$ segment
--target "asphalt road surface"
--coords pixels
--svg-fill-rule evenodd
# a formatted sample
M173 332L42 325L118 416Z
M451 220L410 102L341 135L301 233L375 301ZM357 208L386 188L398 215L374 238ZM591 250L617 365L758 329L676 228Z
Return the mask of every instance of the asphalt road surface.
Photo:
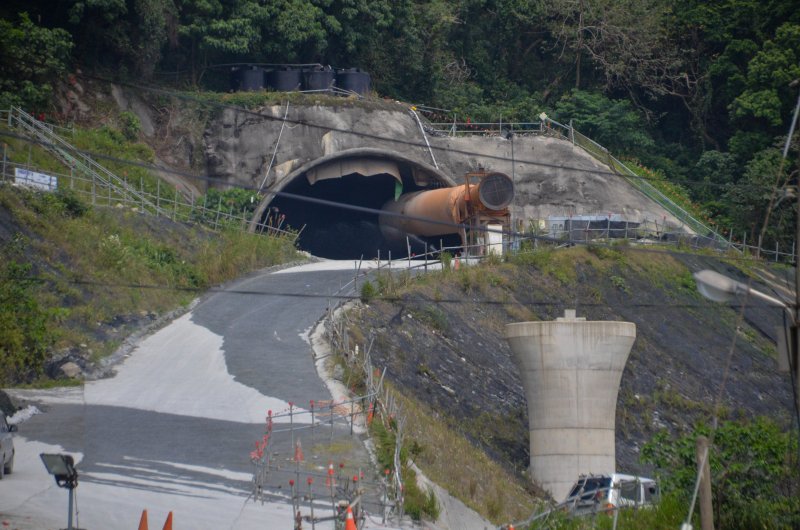
M282 468L271 473L265 502L253 502L251 451L264 434L267 409L278 415L292 407L308 408L310 400L332 399L329 390L317 374L307 335L333 302L326 297L349 290L354 273L353 262L326 262L274 272L261 272L226 286L226 291L207 296L189 312L142 341L118 367L116 377L86 383L84 387L49 391L19 390L11 394L36 405L42 411L20 425L16 440L17 460L14 473L0 482L0 522L8 522L10 528L61 528L66 526L68 491L56 487L38 457L40 452L73 454L78 461L77 524L88 529L136 528L143 509L147 509L152 527L159 527L172 510L175 528L194 529L247 528L292 528L288 478L294 470L305 486L305 473L326 471L329 461L342 462L347 474L367 469L367 479L374 477L366 451L343 418L337 418L333 429L308 429L310 415L292 416L291 423L306 430L288 433L290 419L284 415L276 421L272 441L273 465ZM302 465L294 464L292 440L300 440L306 457ZM330 502L329 498L315 507L318 517ZM370 526L380 527L380 515L375 513ZM322 478L314 483L324 487Z

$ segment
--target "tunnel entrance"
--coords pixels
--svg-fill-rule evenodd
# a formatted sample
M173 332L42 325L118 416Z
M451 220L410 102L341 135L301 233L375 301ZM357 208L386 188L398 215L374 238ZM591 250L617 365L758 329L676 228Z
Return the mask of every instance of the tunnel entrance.
M335 259L372 259L379 256L385 260L391 251L393 258L407 257L408 253L405 244L390 243L385 240L378 226L378 214L313 203L283 196L279 196L272 200L265 214L273 217L284 215L284 224L294 230L302 230L297 242L300 249L322 258ZM326 178L311 184L306 174L299 175L281 191L296 195L378 210L388 201L394 199L398 192L406 193L448 185L439 182L426 186L417 185L411 175L411 170L401 167L399 176L402 181L402 188L396 177L388 173L365 176L358 173L350 173L337 178ZM412 254L422 254L426 242L431 247L439 248L441 238L445 246L460 245L460 237L455 234L429 241L414 237L410 240Z

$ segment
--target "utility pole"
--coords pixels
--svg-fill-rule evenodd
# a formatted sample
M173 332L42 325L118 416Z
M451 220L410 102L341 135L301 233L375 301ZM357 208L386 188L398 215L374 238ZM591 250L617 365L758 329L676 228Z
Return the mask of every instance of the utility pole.
M791 342L789 350L790 359L789 368L791 372L791 377L795 392L795 412L798 416L798 426L800 430L800 356L798 352L800 348L800 224L800 180L795 185L795 197L797 202L795 244L795 290L794 315L790 337ZM785 162L787 158L791 142L800 111L800 92L799 92L796 106L793 115L784 149L782 154ZM790 87L797 87L800 83L800 79L796 79L790 83Z
M701 530L714 530L713 519L712 492L711 486L709 458L710 459L708 438L704 436L698 436L696 442L696 456L698 468L698 473L700 477L699 498L700 502Z

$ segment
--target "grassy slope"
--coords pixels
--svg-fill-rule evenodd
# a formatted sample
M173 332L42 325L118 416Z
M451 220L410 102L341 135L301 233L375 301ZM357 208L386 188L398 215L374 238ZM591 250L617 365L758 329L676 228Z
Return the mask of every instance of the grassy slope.
M380 295L353 316L352 336L354 342L374 340L372 359L379 366L387 366L387 375L408 401L410 430L422 449L416 461L425 472L469 505L496 521L515 520L531 508L534 500L524 472L528 462L527 414L520 381L502 334L505 323L523 320L551 320L571 307L590 320L625 320L637 323L638 336L623 376L617 411L617 459L621 470L648 473L648 468L637 460L640 447L662 428L677 434L710 419L736 321L734 309L707 304L697 293L686 261L700 261L690 265L692 270L700 269L708 258L677 255L655 249L577 247L563 250L541 250L523 254L509 263L496 262L477 267L416 277L389 278L385 275L373 281ZM779 322L780 313L758 308L746 313L719 411L724 418L771 414L786 420L791 401L789 384L774 368L774 348L762 331ZM381 301L381 294L399 299Z
M3 255L2 273L11 262L31 265L30 274L36 278L35 299L47 313L53 352L94 359L111 352L131 330L165 312L186 304L205 289L263 267L296 259L298 255L289 241L245 234L234 228L216 234L201 227L173 223L167 219L142 215L126 208L93 208L72 196L37 193L2 185L0 189L0 251ZM0 383L28 381L42 374L39 366L34 369L0 373Z

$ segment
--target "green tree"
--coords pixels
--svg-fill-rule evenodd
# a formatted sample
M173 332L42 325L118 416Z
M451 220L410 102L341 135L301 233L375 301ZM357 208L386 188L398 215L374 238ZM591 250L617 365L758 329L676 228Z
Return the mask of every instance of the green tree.
M690 96L695 80L682 68L677 51L666 37L663 27L667 11L666 3L661 0L558 0L548 3L549 26L560 50L559 61L570 65L574 72L574 86L578 89L583 88L582 75L599 69L604 78L605 90L623 89L636 99L640 93L660 95L667 94L685 96Z
M781 151L775 148L769 148L759 152L747 163L742 178L730 186L724 197L728 222L733 226L735 233L747 232L749 241L755 244L765 221L768 207L773 197L773 190L781 188L786 182L789 170L781 161ZM794 209L790 201L784 201L771 214L762 245L767 248L773 248L776 242L784 248L789 248L793 245Z
M793 106L795 91L790 89L789 83L794 80L800 78L800 25L787 23L779 27L774 40L769 40L764 43L761 49L748 64L746 88L735 100L730 108L732 115L739 120L762 120L771 126L781 126L787 122Z
M625 100L613 100L601 94L575 90L556 103L556 119L567 121L571 118L576 129L618 154L631 154L651 147L654 143L645 130L644 120L630 102Z
M714 150L704 151L695 165L690 172L690 178L694 181L693 198L702 203L715 200L719 197L721 189L725 186L731 184L738 179L739 171L734 157L729 153Z
M725 422L716 430L709 456L716 525L719 529L796 528L800 523L800 479L796 476L797 439L790 434L784 432L773 422L762 417L751 422ZM663 430L642 448L642 461L655 465L661 477L661 484L664 492L682 494L686 500L691 496L696 478L695 441L698 435L710 436L711 430L706 426L699 426L695 433L675 438Z
M69 20L80 54L92 65L112 69L123 76L127 74L149 79L161 59L161 51L167 40L167 31L168 21L174 18L175 7L171 0L72 0L68 13Z
M17 238L0 249L0 338L0 384L30 380L41 375L50 350L54 342L54 337L49 327L53 315L39 304L36 297L36 282L30 278L31 269L30 265L21 263L16 259L21 258L21 240Z
M748 65L758 51L761 44L772 37L779 26L789 21L798 22L798 12L793 2L789 0L680 0L672 4L667 20L666 29L669 40L682 52L682 61L687 72L692 73L698 81L696 94L691 100L686 101L692 127L698 134L702 143L711 145L716 149L723 149L727 141L743 125L731 123L730 109L733 102L745 90ZM682 134L682 130L675 128L675 134ZM767 146L761 144L754 152Z
M72 45L69 33L62 29L49 29L38 26L31 21L27 13L20 13L16 24L6 20L0 20L0 108L6 109L13 105L36 111L49 108L53 90L53 81L59 78L66 70Z

